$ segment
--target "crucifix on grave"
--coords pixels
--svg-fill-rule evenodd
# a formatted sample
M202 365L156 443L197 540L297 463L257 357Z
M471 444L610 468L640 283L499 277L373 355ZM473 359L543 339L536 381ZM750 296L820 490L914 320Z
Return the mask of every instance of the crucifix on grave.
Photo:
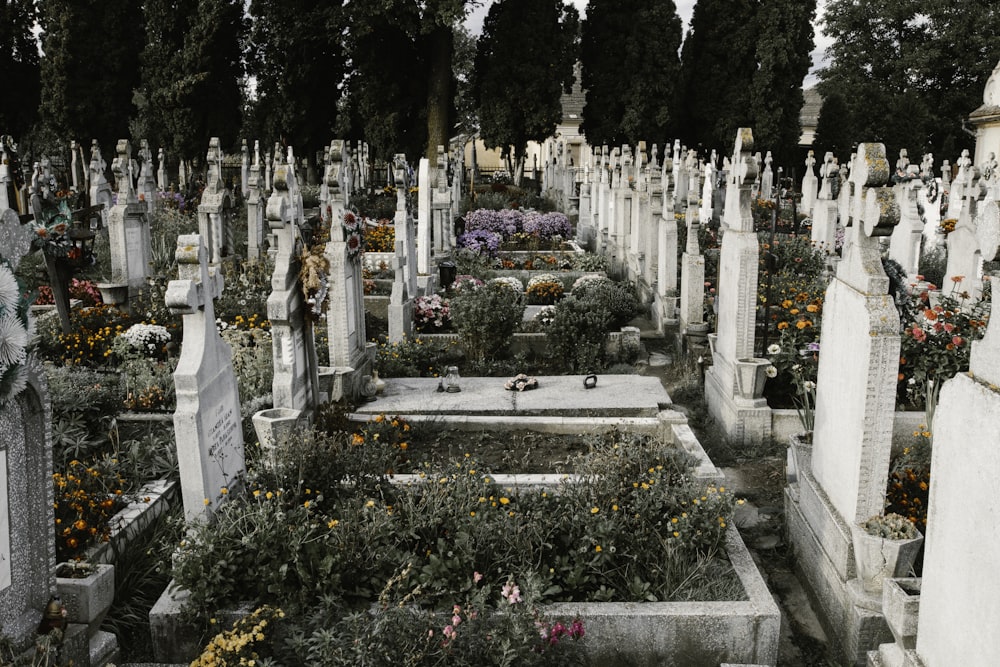
M209 259L212 264L218 264L233 254L234 246L232 225L233 197L222 178L222 164L223 156L218 136L211 138L206 160L207 171L205 187L202 193L198 211L199 232L207 245Z
M140 202L132 185L131 146L129 140L121 139L116 146L117 155L112 165L119 189L117 202L108 212L108 232L112 271L110 283L102 283L98 286L108 301L128 305L138 294L144 285L148 275L151 256L151 242L147 207L144 202Z
M254 140L253 161L250 167L247 185L248 189L247 208L247 221L248 237L247 260L251 263L257 263L262 257L266 243L264 232L264 204L261 197L262 183L260 145L259 140Z
M266 214L269 226L277 241L274 271L271 282L272 291L267 301L267 313L272 326L274 377L272 386L274 407L300 411L309 417L318 405L318 366L313 329L313 311L317 317L326 296L326 286L321 283L328 281L328 271L319 266L314 277L320 283L314 296L317 306L314 312L306 302L302 277L303 261L323 263L319 257L313 258L304 256L305 247L300 228L299 208L293 197L298 191L293 163L286 163L281 152L277 150L273 180L274 188L267 202Z
M187 520L209 521L220 505L243 486L245 474L244 446L238 388L232 364L232 349L219 335L215 321L214 300L220 296L224 287L222 275L209 266L206 250L200 235L180 235L177 240L178 279L168 283L165 300L172 313L183 315L183 340L180 357L174 375L177 400L174 422L185 516Z

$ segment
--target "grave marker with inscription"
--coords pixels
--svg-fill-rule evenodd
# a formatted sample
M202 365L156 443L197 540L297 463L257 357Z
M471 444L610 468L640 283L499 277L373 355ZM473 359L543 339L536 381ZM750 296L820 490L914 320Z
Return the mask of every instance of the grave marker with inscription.
M222 276L208 267L206 251L199 235L181 235L177 241L178 278L167 285L166 304L173 313L183 315L184 335L180 358L174 376L177 399L174 423L185 515L188 520L207 521L229 494L241 489L245 473L244 447L238 389L233 369L231 348L220 336L216 328L213 300L221 294L223 286Z

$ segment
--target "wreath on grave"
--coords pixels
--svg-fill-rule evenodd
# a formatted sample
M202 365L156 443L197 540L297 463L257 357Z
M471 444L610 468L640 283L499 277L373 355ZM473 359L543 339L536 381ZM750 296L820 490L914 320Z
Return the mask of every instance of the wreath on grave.
M325 254L325 249L323 245L316 245L304 252L300 258L301 262L299 277L309 314L314 320L318 320L326 308L329 294L328 288L330 264Z
M0 257L0 408L24 389L26 382L25 366L30 335L29 308L30 300L21 287L14 273L14 268L7 259Z
M78 256L74 257L74 251L80 252L71 242L69 232L72 226L72 215L67 199L61 199L54 201L44 198L41 203L42 208L39 216L34 219L31 224L35 236L33 240L33 248L42 249L45 254L56 258L81 259Z
M356 259L362 251L363 243L363 222L353 211L346 211L343 217L342 224L344 239L347 246L348 257L352 259Z

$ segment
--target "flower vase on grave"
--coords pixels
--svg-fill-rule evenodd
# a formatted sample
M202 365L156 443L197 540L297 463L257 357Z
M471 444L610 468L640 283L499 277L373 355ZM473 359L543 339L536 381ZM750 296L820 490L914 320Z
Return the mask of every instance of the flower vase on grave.
M373 371L372 379L375 389L375 395L377 396L382 394L386 387L386 381L380 378L377 370Z
M94 564L74 562L60 563L56 569L56 583L58 592L66 611L66 620L71 623L91 624L98 628L101 621L113 602L115 589L114 566L109 564Z
M881 597L884 579L907 576L918 554L924 540L923 536L916 530L916 536L908 539L894 539L870 534L862 525L852 525L852 540L858 577L864 592L877 595L877 605L881 605Z
M767 369L771 364L770 360L761 358L744 358L736 361L736 371L737 387L741 398L752 400L761 398L767 377Z

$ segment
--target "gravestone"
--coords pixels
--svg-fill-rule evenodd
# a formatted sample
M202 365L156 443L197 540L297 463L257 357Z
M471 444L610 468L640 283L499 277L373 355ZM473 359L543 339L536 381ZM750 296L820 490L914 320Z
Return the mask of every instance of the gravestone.
M260 261L263 256L266 242L264 223L264 205L261 194L262 179L261 174L260 148L259 141L254 141L253 161L250 167L247 183L248 192L247 201L247 219L248 237L247 260L252 264Z
M403 154L395 154L393 164L393 170L394 184L396 188L397 204L394 220L395 238L403 241L403 259L404 276L408 297L412 298L418 294L418 286L417 277L418 271L413 217L408 205L406 194L410 186L410 171Z
M286 162L278 151L273 178L274 188L268 200L266 213L269 227L277 240L275 264L271 282L271 293L267 301L267 314L271 322L274 374L272 387L274 407L301 411L310 416L318 404L318 368L311 310L305 299L300 274L304 244L301 235L301 205L295 200L298 190L293 163ZM326 293L321 292L315 295L317 317Z
M760 190L757 196L762 199L773 199L774 177L772 167L773 159L770 151L767 151L764 161L764 167L761 173L760 184Z
M418 186L417 196L418 204L416 249L417 253L417 273L421 276L427 276L430 272L432 249L432 188L430 172L430 164L428 158L421 158L418 167Z
M397 238L395 242L395 252L392 260L394 276L388 311L389 327L388 337L390 342L396 343L402 341L411 336L413 328L413 299L408 287L407 272L407 259L404 241Z
M852 526L883 512L889 466L900 344L900 321L880 259L879 238L889 235L899 219L899 209L892 187L885 187L891 170L882 144L860 143L851 172L852 192L843 257L824 297L812 448L796 445L791 449L800 473L797 498L785 493L789 533L807 584L812 590L833 634L832 641L849 663L863 664L866 652L891 637L881 613L881 596L866 592L857 577L852 546Z
M112 166L119 189L117 202L108 212L108 232L111 260L111 287L127 287L126 310L145 285L151 258L151 240L147 204L139 200L132 186L131 172L132 168L131 147L128 140L122 138L116 146L117 156Z
M139 200L145 203L148 214L152 214L155 208L157 193L157 184L155 180L151 153L147 139L141 139L139 154L140 160L137 190L139 196Z
M915 653L924 667L990 667L996 664L1000 648L996 627L1000 627L995 555L1000 547L1000 522L996 506L1000 491L1000 388L1000 318L991 318L983 339L972 343L969 373L959 373L943 384L933 426L934 438L931 466L932 472ZM1000 238L1000 217L980 221L979 236L984 258L994 260ZM993 313L1000 312L1000 288L992 290ZM992 281L1000 281L1000 276L993 274Z
M802 184L802 195L801 212L807 216L812 218L814 204L817 198L818 181L814 169L816 161L813 149L809 150L807 156L805 163L805 173Z
M243 139L241 145L241 194L245 200L249 195L249 156L248 147L246 139Z
M11 162L12 156L8 154L7 142L4 140L0 142L0 211L4 211L9 209L18 210L16 192L14 185L13 174L11 170ZM1 139L7 139L3 136Z
M452 224L453 214L453 202L448 181L450 167L447 154L441 144L437 146L437 164L432 180L436 182L432 192L432 200L431 204L433 220L433 254L439 258L450 253L454 242Z
M982 294L982 258L976 233L976 220L980 194L980 174L977 168L960 159L960 169L951 190L951 201L958 206L957 222L954 229L947 237L948 252L944 283L940 288L945 291L953 291L957 294L967 293L972 301L980 300Z
M52 473L51 412L43 368L33 355L26 354L28 331L20 317L13 317L8 323L3 374L5 381L0 394L0 635L10 640L18 652L25 650L32 642L50 596L55 593L55 550ZM16 212L7 207L0 219L0 272L4 274L3 285L10 286L21 258L30 250L31 232L20 224ZM18 300L15 286L13 293L8 288L3 295L8 304L0 313L13 311Z
M221 273L209 267L207 252L199 235L180 235L177 240L178 279L169 281L165 300L172 313L183 315L183 341L177 367L173 375L176 391L176 408L173 419L185 517L188 521L208 521L228 495L241 491L245 476L244 446L238 388L233 369L231 348L220 336L215 323L214 299L221 295L224 286Z
M941 220L941 208L943 196L942 189L935 176L933 166L934 158L932 153L927 153L922 157L920 177L924 185L918 193L918 206L923 208L924 213L923 244L924 252L938 247L944 243L943 235L937 233Z
M158 188L164 191L172 190L172 186L167 175L167 169L165 153L164 149L161 146L158 150L157 164L158 162L157 175Z
M889 257L900 265L912 282L919 271L920 248L924 224L919 203L919 193L922 188L918 165L906 164L902 176L897 172L896 196L901 210L900 222L894 229L890 240Z
M74 140L70 142L71 162L70 170L71 172L71 186L73 191L79 193L87 192L89 195L88 176L88 172L84 165L86 161L82 146ZM3 195L0 193L0 211L6 206L2 200Z
M234 254L234 244L232 224L233 208L232 194L222 179L222 166L223 156L218 137L211 138L206 160L207 169L205 186L197 212L198 216L199 234L206 246L210 263L216 265Z
M329 187L329 203L332 221L331 240L326 247L326 258L330 265L330 281L328 306L326 310L330 361L334 375L334 381L329 399L337 402L345 397L356 399L361 396L364 385L372 371L372 359L366 344L363 284L360 247L349 244L347 219L353 224L359 224L355 214L348 210L342 180L346 177L342 164L344 141L336 140L330 144L326 181Z
M94 138L91 148L91 159L89 165L89 178L90 188L89 193L91 206L101 206L102 226L107 225L107 215L113 203L113 197L111 187L106 177L105 172L107 165L101 154L98 142Z
M820 168L820 178L822 183L817 198L812 207L812 214L813 222L811 232L811 240L816 247L831 255L835 252L837 226L839 217L837 196L841 189L841 180L840 169L836 159L831 152L826 152L823 164Z
M707 326L704 320L704 301L705 261L700 252L698 238L699 224L696 216L688 223L686 248L681 259L681 287L679 321L681 332L687 334L705 333Z
M754 347L759 261L759 242L753 224L751 208L751 186L756 176L754 160L751 156L753 138L751 128L740 128L737 132L726 190L726 202L723 218L725 229L719 255L719 270L716 301L717 307L716 340L712 366L706 374L705 393L710 412L723 427L729 438L738 443L762 442L771 436L771 413L760 393L764 387L754 385L762 380L754 370L763 364L762 360L754 357Z

